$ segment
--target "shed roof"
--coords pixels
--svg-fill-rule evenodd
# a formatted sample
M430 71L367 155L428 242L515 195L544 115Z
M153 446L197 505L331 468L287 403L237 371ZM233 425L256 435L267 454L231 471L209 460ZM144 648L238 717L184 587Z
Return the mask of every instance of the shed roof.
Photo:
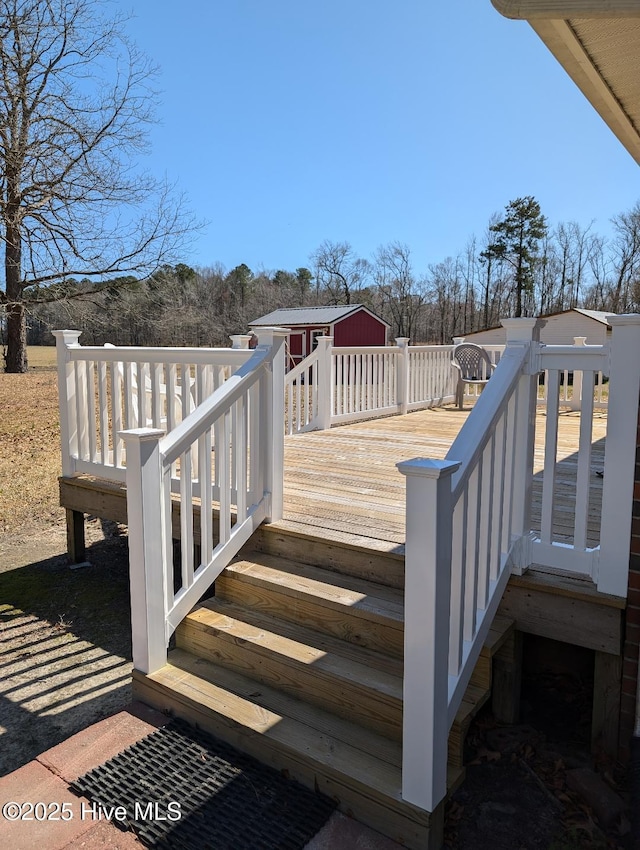
M249 327L260 326L281 326L288 327L295 326L330 325L361 309L371 314L383 324L388 327L388 323L381 319L363 305L357 304L352 305L285 308L278 309L249 323Z
M576 312L588 318L609 326L608 319L613 313L580 308L571 308L566 310L547 314L537 317L541 319L546 319L558 317ZM469 332L464 336L469 337L477 333L483 333L487 331L502 329L503 325L496 325L491 327L476 331Z
M640 163L640 0L492 0L493 5L506 17L527 20L548 48L633 157Z
M594 310L579 308L573 308L578 312L590 318L609 326L611 324L608 320L612 314L611 312L606 312Z

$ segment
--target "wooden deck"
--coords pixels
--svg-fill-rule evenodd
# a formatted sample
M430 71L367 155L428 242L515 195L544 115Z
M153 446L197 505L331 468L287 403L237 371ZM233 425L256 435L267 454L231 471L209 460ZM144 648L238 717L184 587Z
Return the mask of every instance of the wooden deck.
M398 551L403 547L405 536L405 480L395 467L397 462L417 457L444 458L471 410L468 405L462 412L452 405L314 432L287 437L285 442L284 522L310 525L329 539L350 538L359 545ZM572 542L574 497L580 413L567 412L560 415L558 442L554 531L558 541ZM589 533L589 545L597 545L603 480L595 472L603 469L606 412L598 412L594 415ZM539 530L546 415L539 413L536 418L536 447L534 467L533 529Z

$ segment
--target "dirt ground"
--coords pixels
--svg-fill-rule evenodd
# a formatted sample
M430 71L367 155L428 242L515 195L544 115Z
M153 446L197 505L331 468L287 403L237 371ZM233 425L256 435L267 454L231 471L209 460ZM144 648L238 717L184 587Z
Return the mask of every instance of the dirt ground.
M45 750L100 719L124 708L131 700L131 648L129 614L128 564L126 539L114 523L104 528L96 519L88 524L91 566L73 570L67 565L65 532L62 526L24 528L12 536L2 535L0 552L0 775L10 772Z

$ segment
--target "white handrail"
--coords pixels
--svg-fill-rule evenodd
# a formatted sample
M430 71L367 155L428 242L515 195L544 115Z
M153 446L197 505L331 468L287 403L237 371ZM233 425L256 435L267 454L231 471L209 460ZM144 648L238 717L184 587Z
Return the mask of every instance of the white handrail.
M127 346L78 346L70 350L70 360L102 360L106 362L116 362L162 364L169 363L191 365L218 365L238 367L247 361L253 352L247 349L215 348L162 347L154 348ZM54 330L54 334L61 333Z
M397 465L407 479L407 531L405 561L405 629L402 798L431 812L446 795L447 736L508 579L512 558L517 558L527 520L527 500L533 457L533 429L527 426L524 412L533 424L536 376L530 370L530 355L536 320L523 320L507 329L509 343L503 357L444 461L417 459Z
M447 453L447 457L455 458L460 464L460 469L452 476L453 500L455 505L468 483L472 471L478 463L487 444L504 414L505 406L514 393L521 375L525 358L529 354L523 350L512 349L505 352L500 370L495 371L490 381L491 391L480 394L473 410L473 429L463 426Z
M141 428L123 432L129 459L126 473L129 534L134 667L147 674L166 664L168 639L176 627L240 549L263 520L279 519L282 514L284 428L284 333L277 329L261 329L259 345L236 375L212 393L166 437L159 429ZM173 527L175 510L179 511L181 553L178 590L174 592ZM196 472L199 500L194 502L193 453L197 450ZM179 484L179 500L172 499L172 478L175 471ZM198 550L193 545L199 536Z
M407 528L405 578L405 645L403 798L431 812L446 793L446 739L511 572L521 572L534 563L591 578L600 591L625 597L627 588L631 509L638 395L640 388L640 315L614 317L612 342L603 346L546 346L533 339L535 320L506 320L508 343L497 368L443 462L419 459L398 465L407 480ZM579 447L576 455L575 518L572 540L558 543L554 523L558 423L561 410L560 375L572 371L576 405L581 409ZM587 522L594 483L591 468L592 430L596 375L610 375L600 546L589 547ZM541 530L532 531L533 429L539 372L546 373L547 406Z
M161 449L167 463L173 463L195 441L202 431L211 428L224 410L231 407L260 377L259 368L268 357L269 350L265 348L257 348L250 359L212 395L205 399L199 407L171 431L162 442Z
M321 427L319 419L319 399L318 386L320 353L324 351L323 342L324 338L321 337L317 348L287 373L285 377L285 433L289 435L317 429Z

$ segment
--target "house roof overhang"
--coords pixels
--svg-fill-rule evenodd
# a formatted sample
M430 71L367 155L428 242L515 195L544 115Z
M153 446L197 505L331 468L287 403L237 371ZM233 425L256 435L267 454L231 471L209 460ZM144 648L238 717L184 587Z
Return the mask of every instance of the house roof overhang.
M527 21L636 161L640 164L640 0L492 0L494 7L505 17Z

